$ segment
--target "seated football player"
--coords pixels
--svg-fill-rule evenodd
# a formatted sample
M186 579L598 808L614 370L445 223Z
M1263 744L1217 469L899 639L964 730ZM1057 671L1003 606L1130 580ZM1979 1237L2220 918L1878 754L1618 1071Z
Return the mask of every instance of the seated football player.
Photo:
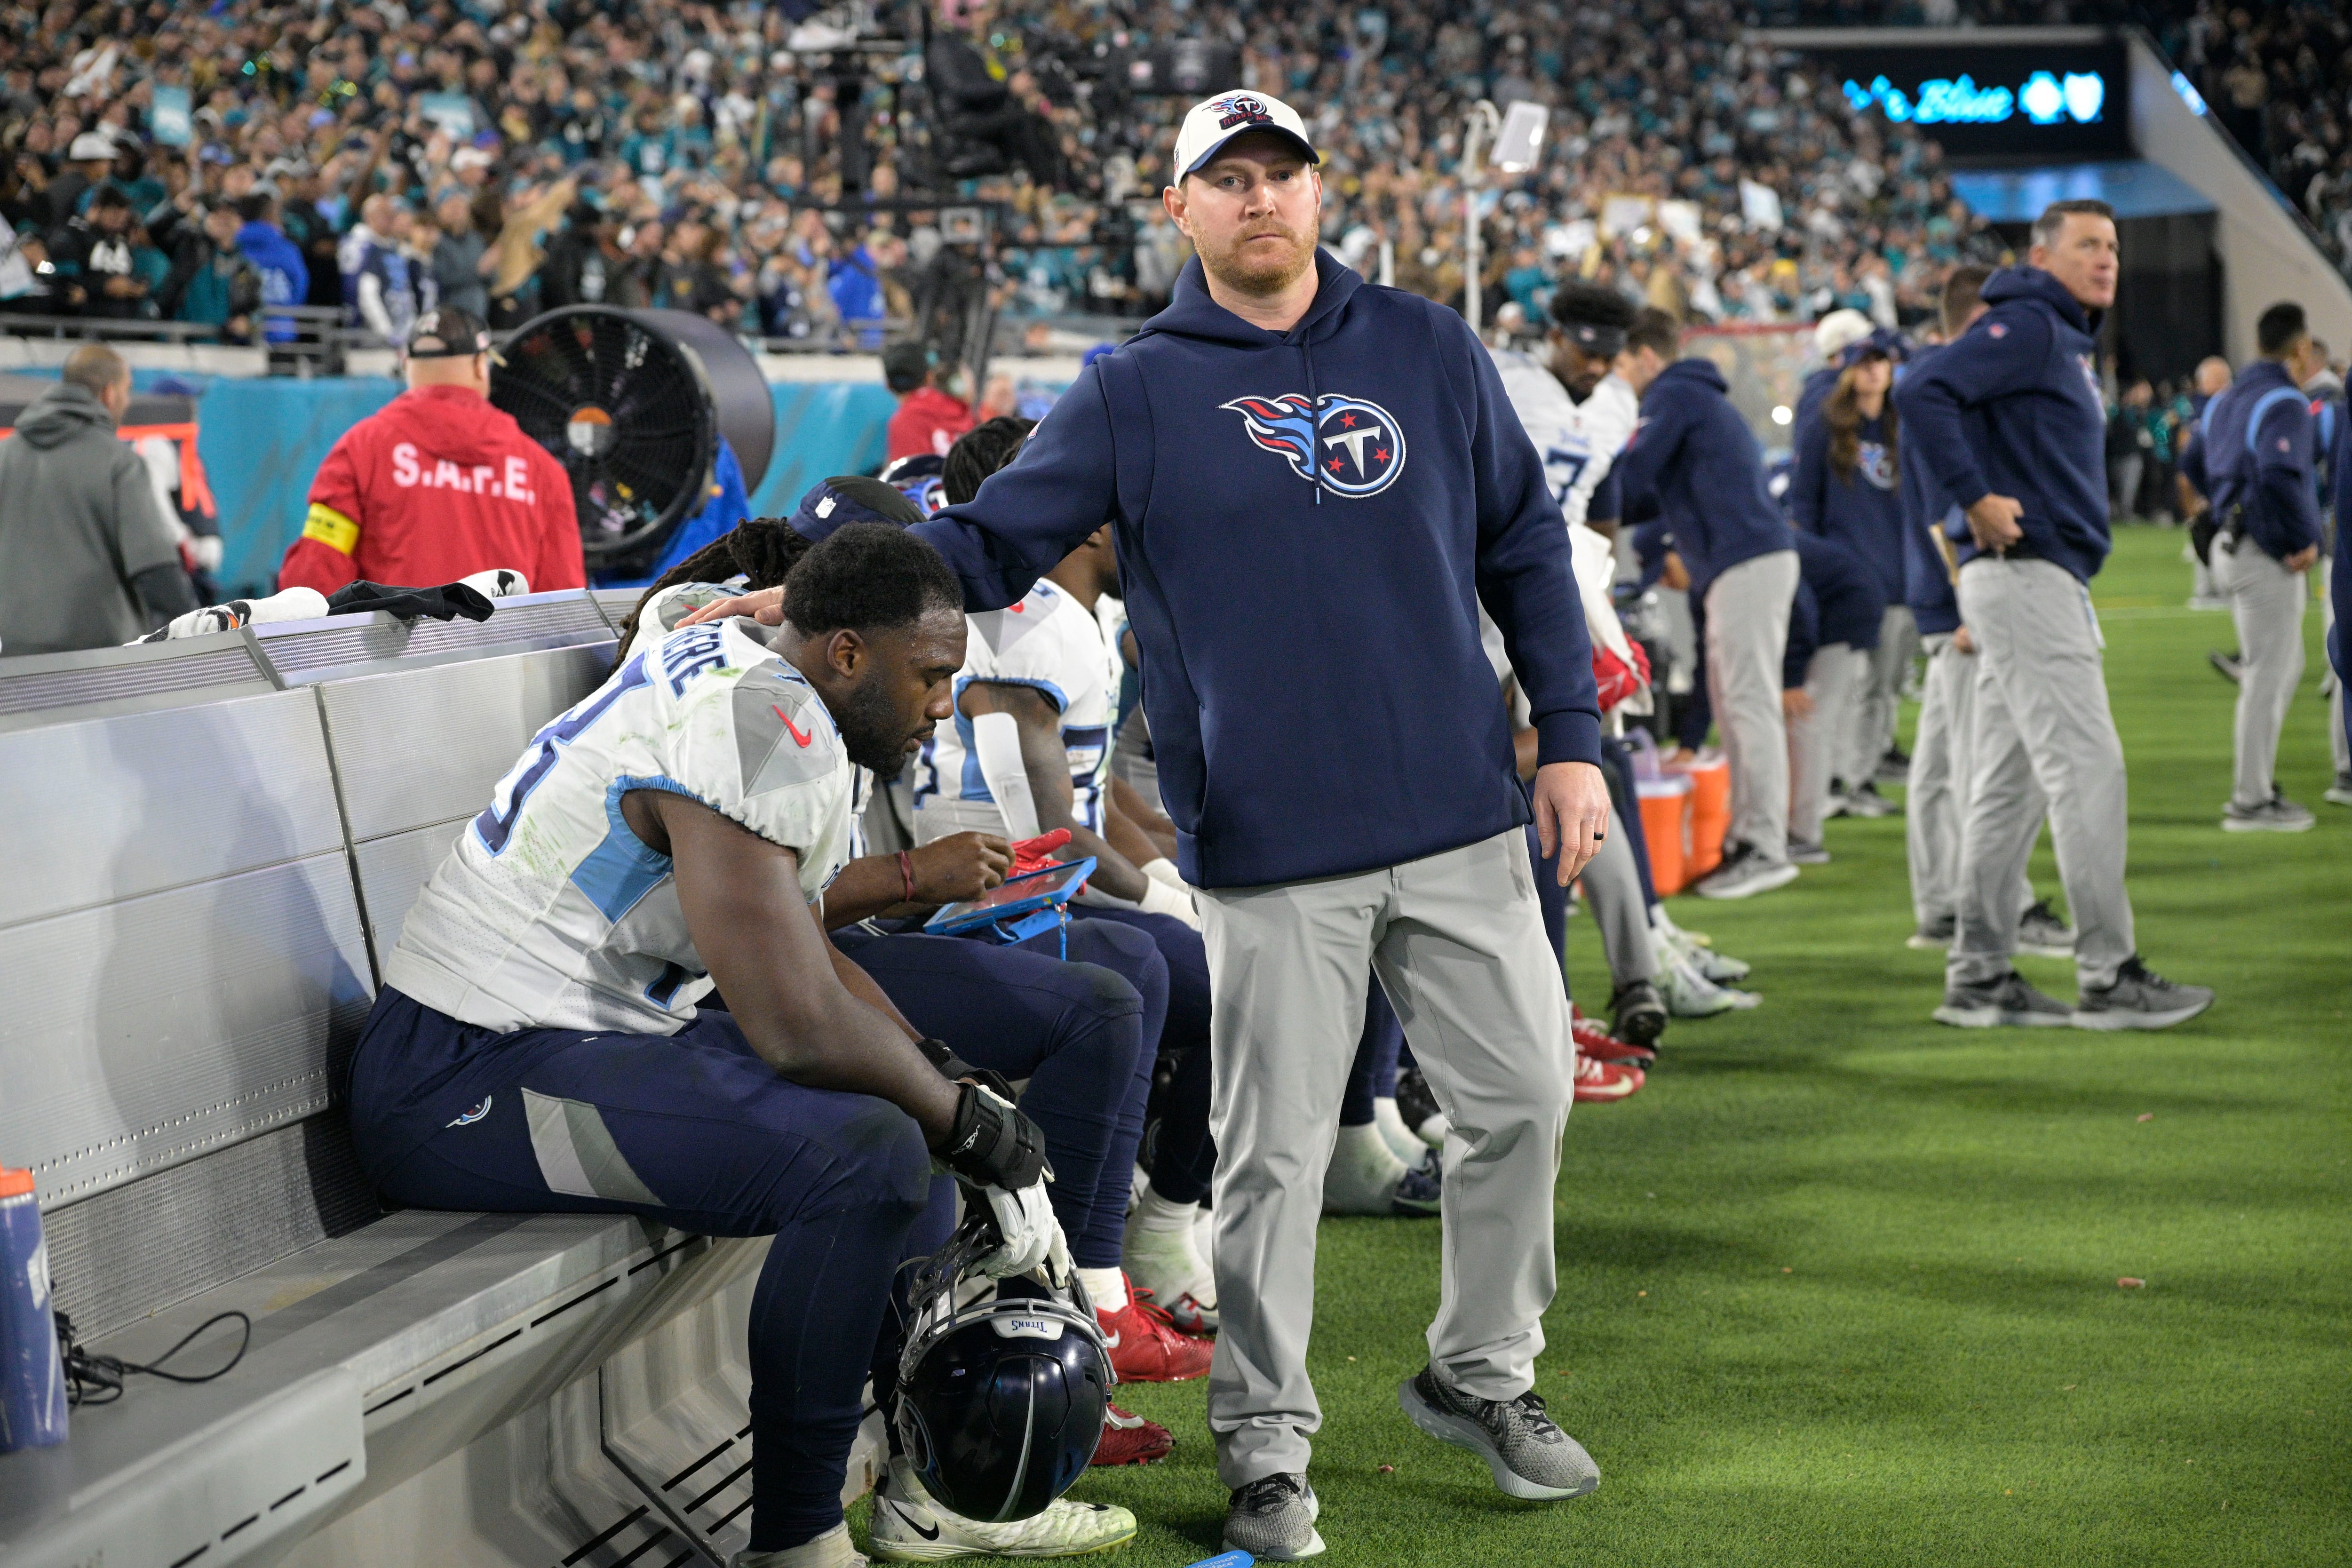
M873 979L908 1017L971 1063L1026 1084L1019 1104L1042 1127L1056 1177L1049 1194L1112 1344L1115 1371L1126 1382L1171 1381L1204 1375L1210 1350L1127 1296L1119 1268L1129 1184L1169 993L1167 964L1146 933L1105 921L1085 920L1018 948L921 934L920 922L940 904L976 897L1003 879L1013 854L999 834L962 831L900 855L865 854L862 804L873 795L873 774L860 768L853 807L852 858L826 891L825 920L835 945ZM920 516L914 505L878 480L842 476L813 487L789 520L751 520L696 554L647 591L629 626L639 639L683 624L694 611L740 591L771 589L811 545L850 520L904 525ZM1165 1427L1112 1406L1097 1464L1148 1463L1171 1452L1174 1439ZM1007 1540L1009 1525L965 1532L989 1549L1034 1553L1040 1542Z
M1066 1271L1068 1251L1048 1201L1043 1133L1021 1110L980 1086L978 1071L908 1025L868 977L831 947L821 926L824 889L848 856L853 767L895 768L949 710L964 640L960 588L934 552L896 529L848 528L801 559L784 587L789 620L774 633L739 619L682 630L631 655L601 689L541 730L416 899L355 1052L351 1115L362 1168L394 1202L421 1207L634 1214L702 1235L773 1237L749 1321L753 1506L747 1568L845 1568L859 1562L842 1519L840 1489L896 1266L945 1238L951 1190L929 1179L936 1158L992 1210L1003 1237L989 1272ZM1131 1516L1056 1503L1091 1516L1131 1534Z

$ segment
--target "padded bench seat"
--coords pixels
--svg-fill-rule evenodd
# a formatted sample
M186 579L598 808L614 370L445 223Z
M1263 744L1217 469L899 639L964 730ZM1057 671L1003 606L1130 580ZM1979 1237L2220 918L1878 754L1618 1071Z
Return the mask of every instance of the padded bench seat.
M74 1412L70 1441L0 1461L0 1555L14 1568L62 1568L87 1563L175 1565L230 1562L316 1530L323 1515L354 1509L549 1397L660 1321L749 1276L764 1256L765 1241L711 1241L627 1217L404 1212L299 1252L100 1338L89 1348L135 1362L155 1355L216 1312L237 1309L252 1317L252 1342L236 1367L215 1382L187 1386L134 1374L119 1403ZM235 1322L216 1326L175 1358L173 1370L204 1372L222 1363L240 1337Z

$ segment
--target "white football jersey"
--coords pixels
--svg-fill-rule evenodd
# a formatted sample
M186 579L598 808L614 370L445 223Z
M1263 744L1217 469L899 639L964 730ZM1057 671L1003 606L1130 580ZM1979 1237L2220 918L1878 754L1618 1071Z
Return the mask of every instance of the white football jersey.
M829 712L813 688L747 621L730 619L641 640L606 684L541 731L418 896L385 967L384 983L460 1021L502 1031L545 1027L670 1035L687 1025L712 984L686 930L669 858L646 847L625 824L619 805L625 791L657 788L689 796L798 856L801 892L814 906L849 856L854 773Z
M1118 686L1113 654L1095 616L1052 582L1041 579L1023 600L1003 610L968 617L967 659L955 679L956 715L925 743L918 766L914 793L918 814L933 800L993 803L973 747L972 721L962 712L962 693L975 681L1036 687L1056 706L1073 784L1073 820L1099 834L1110 754L1110 722Z
M1638 419L1638 400L1629 384L1612 372L1603 377L1582 405L1576 403L1549 368L1529 354L1509 350L1494 350L1493 354L1505 390L1544 464L1548 484L1570 524L1584 522L1591 499L1630 438Z

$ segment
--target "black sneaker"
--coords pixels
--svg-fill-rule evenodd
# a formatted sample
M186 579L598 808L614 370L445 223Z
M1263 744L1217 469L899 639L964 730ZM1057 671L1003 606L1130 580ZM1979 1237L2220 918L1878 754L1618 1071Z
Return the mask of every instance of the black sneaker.
M1911 763L1911 756L1897 746L1890 746L1874 768L1874 779L1877 784L1896 784L1907 783L1908 770Z
M1396 1081L1395 1098L1399 1112L1407 1128L1426 1143L1430 1139L1422 1130L1432 1121L1441 1116L1442 1111L1422 1071L1415 1066L1401 1069Z
M1509 1401L1486 1401L1449 1386L1427 1368L1399 1386L1400 1404L1413 1424L1433 1437L1470 1450L1485 1458L1498 1488L1507 1495L1528 1500L1555 1500L1585 1496L1597 1489L1601 1476L1590 1455L1547 1415L1542 1397L1531 1390Z
M1941 918L1922 922L1906 941L1906 947L1917 951L1948 951L1957 935L1957 921L1954 915L1946 915Z
M2216 994L2209 987L2176 984L2148 970L2137 954L2123 963L2113 985L2099 989L2083 988L2070 1020L2075 1027L2103 1031L2164 1029L2192 1018L2210 1007Z
M1948 983L1944 1002L1930 1015L1935 1021L1957 1027L1988 1027L2009 1026L2038 1027L2064 1026L2079 1019L2065 1005L2038 991L2012 969L1993 981L1969 984Z
M1874 784L1868 779L1848 789L1843 800L1843 815L1854 817L1874 818L1900 814L1900 805L1879 794Z
M1302 1474L1278 1472L1233 1490L1222 1543L1224 1550L1244 1552L1259 1560L1280 1562L1298 1561L1320 1554L1326 1547L1315 1527L1320 1504Z
M1721 864L1697 882L1696 890L1704 898L1722 900L1741 899L1784 886L1799 877L1799 869L1784 858L1770 858L1754 846L1741 841L1727 847Z
M2016 939L2016 951L2042 957L2064 958L2074 956L2076 932L2062 920L2045 899L2038 900L2021 916Z
M1670 1015L1665 1001L1654 984L1647 980L1633 981L1616 989L1611 1005L1611 1034L1627 1044L1643 1047L1654 1046L1664 1031Z

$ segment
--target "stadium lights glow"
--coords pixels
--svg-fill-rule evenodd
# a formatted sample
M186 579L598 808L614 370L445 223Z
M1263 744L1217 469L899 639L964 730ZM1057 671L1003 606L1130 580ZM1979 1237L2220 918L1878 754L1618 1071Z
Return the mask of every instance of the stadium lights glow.
M1780 405L1773 407L1770 412L1770 416L1774 424L1784 426L1792 424L1793 413L1790 405Z
M1923 80L1909 93L1880 74L1866 87L1849 78L1842 87L1851 107L1858 112L1877 104L1893 122L1925 124L1999 124L2011 120L2021 110L2033 124L2091 123L2100 119L2105 95L2104 77L2096 72L2056 74L2046 70L2032 72L2020 88L1978 85L1969 75ZM2187 85L2176 76L2176 88Z

